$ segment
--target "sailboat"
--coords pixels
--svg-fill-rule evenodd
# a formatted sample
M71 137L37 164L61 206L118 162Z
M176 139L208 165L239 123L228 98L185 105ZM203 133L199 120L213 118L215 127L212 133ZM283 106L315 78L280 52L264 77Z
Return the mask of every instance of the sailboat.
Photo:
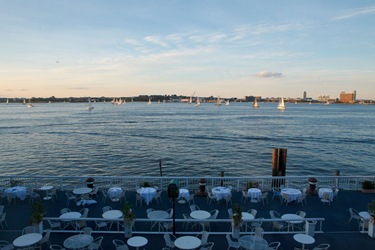
M200 100L199 97L197 97L195 105L196 107L200 106L201 102L200 104Z
M230 105L230 104L229 100L227 100L225 105L227 106Z
M30 108L34 107L33 104L32 104L30 99L29 98L29 103L27 105L28 108Z
M327 100L325 104L326 106L330 105L330 102Z
M9 99L7 99L6 104L9 104Z
M85 110L91 111L91 110L95 108L91 106L91 98L88 99L88 105L87 103L84 109Z
M220 96L218 96L217 100L215 104L215 105L220 106L222 101L220 98Z
M281 100L279 103L277 108L280 110L284 110L287 108L285 106L283 96Z
M151 98L149 98L148 103L148 105L151 105L152 101L151 103Z
M257 99L254 99L253 106L253 108L259 108L260 107L257 102Z

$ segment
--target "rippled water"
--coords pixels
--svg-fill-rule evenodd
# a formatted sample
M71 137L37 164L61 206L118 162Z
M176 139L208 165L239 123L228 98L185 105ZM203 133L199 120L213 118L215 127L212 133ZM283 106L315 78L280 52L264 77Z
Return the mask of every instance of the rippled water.
M374 163L375 159L375 105L357 105L287 104L287 110L283 112L278 111L275 103L261 103L260 109L252 109L251 103L233 103L229 106L216 106L212 104L202 104L200 108L193 105L178 103L153 104L137 103L115 106L108 103L95 103L93 112L83 111L83 104L58 103L54 104L37 104L31 109L20 104L0 105L0 116L1 156L0 167L2 175L24 174L41 175L137 175L159 176L159 159L162 159L163 175L193 176L202 175L218 176L221 170L228 176L253 175L271 175L272 148L287 148L287 175L333 175L338 168L342 175L375 175Z

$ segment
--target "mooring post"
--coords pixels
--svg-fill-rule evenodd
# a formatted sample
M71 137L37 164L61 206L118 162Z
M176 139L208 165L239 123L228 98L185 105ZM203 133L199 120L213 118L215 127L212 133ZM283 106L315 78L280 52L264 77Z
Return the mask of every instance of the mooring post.
M162 176L162 162L160 158L159 160L159 164L160 176Z
M223 177L224 177L224 171L221 171L220 176ZM220 186L223 186L223 179L221 179L220 184Z

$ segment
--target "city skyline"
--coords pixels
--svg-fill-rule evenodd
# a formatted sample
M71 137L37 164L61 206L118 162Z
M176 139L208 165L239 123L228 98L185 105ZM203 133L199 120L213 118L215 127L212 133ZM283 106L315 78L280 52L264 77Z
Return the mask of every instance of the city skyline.
M108 2L96 1L15 1L2 1L0 52L0 97L12 97L125 96L150 95L154 94L169 95L176 94L202 96L242 97L246 95L269 97L301 97L305 90L312 99L322 95L328 95L333 98L338 97L341 91L348 92L357 90L357 99L375 99L375 62L374 47L375 33L372 27L375 22L375 4L370 0L332 2L323 0L298 2L290 0L257 2L240 0L228 1L215 0L199 1L114 1Z

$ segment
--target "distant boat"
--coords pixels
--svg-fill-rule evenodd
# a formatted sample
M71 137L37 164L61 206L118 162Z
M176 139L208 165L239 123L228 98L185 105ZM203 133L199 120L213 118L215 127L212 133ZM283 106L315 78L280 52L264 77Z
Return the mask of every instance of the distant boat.
M161 103L159 99L158 102L159 105Z
M84 110L86 110L90 111L94 109L95 108L91 106L91 97L90 99L89 97L88 102L84 108Z
M196 107L200 106L201 102L200 104L200 100L199 97L197 97L195 105Z
M259 108L260 106L258 104L257 99L254 99L253 106L253 108Z
M190 96L189 100L189 104L192 104L193 100L193 96L194 96L196 91L194 91L194 93Z
M225 105L227 106L230 105L230 104L229 100L227 100Z
M148 105L151 105L152 104L151 99L152 98L149 98L148 103Z
M285 106L283 96L281 100L279 103L277 108L280 110L284 110L287 108Z
M215 104L215 105L220 106L222 103L222 101L219 95L217 99L217 100Z
M27 107L29 108L33 108L34 107L33 104L32 104L30 99L29 98L29 103L27 103ZM25 101L25 100L24 99L24 101Z
M326 106L330 105L330 102L327 100L325 104Z
M9 99L7 99L6 104L10 103L9 102Z

